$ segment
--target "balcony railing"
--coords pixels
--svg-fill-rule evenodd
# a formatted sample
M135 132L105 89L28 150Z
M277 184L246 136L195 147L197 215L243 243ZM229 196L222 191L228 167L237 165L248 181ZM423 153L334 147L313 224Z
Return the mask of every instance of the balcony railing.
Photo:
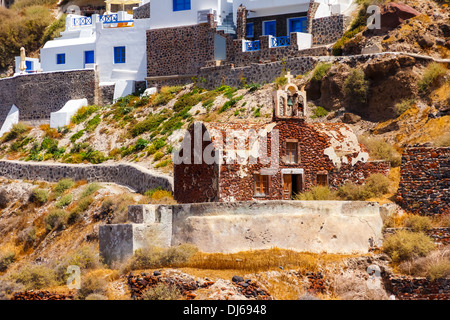
M74 18L73 21L73 26L81 26L92 25L93 21L92 22L92 17L80 17L78 18Z
M260 49L260 41L258 40L256 41L246 41L245 44L245 50L246 52L259 51Z
M282 37L272 37L271 40L271 47L281 47L290 46L291 44L291 42L290 37L286 36Z
M118 20L118 14L110 14L108 15L103 15L99 16L99 21L101 22L108 23L117 22Z

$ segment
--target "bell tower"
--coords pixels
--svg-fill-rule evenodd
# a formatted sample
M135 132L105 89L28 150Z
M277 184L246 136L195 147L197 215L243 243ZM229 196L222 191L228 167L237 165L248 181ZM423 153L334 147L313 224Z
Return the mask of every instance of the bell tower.
M303 119L305 118L305 112L307 103L306 96L306 91L302 90L299 90L297 86L292 82L293 77L289 71L286 75L287 80L287 84L278 90L273 93L273 100L274 106L273 117L275 122L278 119L288 119L292 118Z

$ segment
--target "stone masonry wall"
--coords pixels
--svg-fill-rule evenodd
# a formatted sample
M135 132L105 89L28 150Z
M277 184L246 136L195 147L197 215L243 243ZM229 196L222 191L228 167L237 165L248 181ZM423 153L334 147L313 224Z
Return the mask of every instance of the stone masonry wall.
M416 278L401 276L389 276L390 284L389 291L393 293L398 300L449 300L450 296L450 279L442 278L437 279L434 281L424 278Z
M100 96L97 76L95 70L77 70L73 71L57 72L40 73L24 75L2 79L0 79L0 103L1 107L5 106L9 110L14 103L19 110L20 120L28 121L46 119L50 119L50 113L57 111L63 107L69 100L76 99L86 98L89 104L94 104L99 102Z
M150 2L147 3L133 10L133 19L146 19L150 18Z
M402 157L401 174L400 182L397 197L397 202L401 205L404 210L414 213L425 215L450 214L450 147L439 148L415 147L406 149L405 150Z
M215 28L209 23L203 23L201 24L176 28L169 28L150 30L147 31L147 73L148 77L160 77L178 75L196 75L199 68L203 67L206 61L214 60L214 40Z
M12 179L41 180L44 181L55 182L63 178L71 178L76 181L81 180L86 180L89 182L110 182L129 187L137 192L144 193L145 191L159 187L171 191L173 190L171 178L159 175L137 165L125 164L78 165L56 164L33 163L29 162L9 161L0 160L0 176Z
M313 45L328 44L332 43L340 39L345 31L350 21L350 18L343 15L335 15L337 16L332 16L315 19L313 19L312 24Z

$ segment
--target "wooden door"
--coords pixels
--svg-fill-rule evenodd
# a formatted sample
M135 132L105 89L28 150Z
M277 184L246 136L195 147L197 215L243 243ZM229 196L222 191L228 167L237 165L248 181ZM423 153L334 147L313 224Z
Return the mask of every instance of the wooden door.
M283 175L283 185L284 183L283 190L283 200L291 200L292 196L292 175Z

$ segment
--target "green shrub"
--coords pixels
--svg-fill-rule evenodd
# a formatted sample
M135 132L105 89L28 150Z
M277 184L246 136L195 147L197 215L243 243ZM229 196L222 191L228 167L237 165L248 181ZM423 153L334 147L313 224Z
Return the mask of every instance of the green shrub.
M53 270L49 268L44 266L32 265L27 265L18 271L11 274L11 278L17 282L23 284L26 290L38 290L46 288L53 286L57 284L57 279L56 274Z
M156 164L155 167L156 168L162 168L167 166L172 163L172 160L168 159L163 161L162 161Z
M13 140L17 138L24 133L30 130L30 126L29 128L26 124L20 122L18 123L13 125L10 131L4 134L3 139L2 137L3 142L7 142Z
M257 108L254 112L253 115L255 118L260 117L261 117L261 108Z
M411 228L413 232L421 232L425 233L429 231L433 228L432 221L429 217L416 215L411 215L406 218L404 222L405 227Z
M294 198L297 200L336 200L337 198L337 193L329 188L325 186L315 186L310 189L309 190L299 194Z
M48 201L49 197L49 192L45 189L36 188L32 190L30 197L30 201L36 204L41 205L45 204Z
M158 301L165 300L177 300L181 297L181 293L179 289L173 284L167 284L159 282L155 287L151 287L144 292L142 296L143 301L144 300L160 300Z
M418 82L418 87L420 92L423 94L427 93L432 87L436 85L438 81L446 75L447 71L446 67L443 65L435 62L431 62L427 67L422 77Z
M389 236L384 240L383 247L383 251L390 256L394 263L398 263L418 257L424 257L436 247L431 239L431 238L422 233L417 233L404 230L400 230L393 235Z
M101 120L100 115L97 115L92 118L92 119L88 121L85 128L87 132L93 132L97 127L100 124Z
M70 178L64 178L60 180L59 180L55 187L53 189L54 193L58 196L59 196L62 194L67 190L71 188L75 185L75 182Z
M7 270L9 266L10 265L14 262L16 257L16 253L12 251L7 251L9 252L0 253L0 272L3 272Z
M328 111L322 107L318 106L312 110L313 114L311 117L313 119L320 118L324 117L328 115Z
M389 178L384 175L380 173L375 173L377 174L371 174L366 180L363 186L367 193L370 194L370 197L378 197L388 193L391 182L390 182Z
M400 166L401 162L401 156L395 149L392 145L383 140L379 138L372 137L366 136L359 136L358 138L360 143L364 145L368 150L371 158L377 160L384 160L389 161L392 167L396 167Z
M67 214L64 210L54 209L49 212L44 219L44 221L46 226L46 230L49 231L56 230L60 230L65 226L66 222Z
M154 115L153 114L146 117L148 118L144 120L140 122L139 122L130 129L130 132L134 138L146 132L153 131L157 129L159 125L167 119L167 116L162 114Z
M409 98L411 99L405 99L395 105L395 110L398 117L408 110L414 105L416 104L416 100L413 98Z
M369 86L369 82L365 78L364 72L360 69L352 68L349 75L344 82L344 90L348 98L352 101L359 103L364 103L367 101L367 97Z
M358 185L351 182L346 182L338 188L338 195L341 199L351 201L360 201L365 200L371 197L371 194L366 191L362 185Z
M67 206L72 203L73 199L73 198L72 194L68 194L63 196L59 199L59 201L54 205L58 208L62 208Z
M164 157L164 154L161 152L159 151L155 153L154 156L154 161L158 161Z
M31 226L24 229L19 232L16 240L16 244L19 245L23 243L24 247L25 252L29 247L33 247L35 243L36 239L36 228L35 226Z
M312 71L312 76L311 80L313 81L320 82L326 74L331 67L333 65L330 63L318 63Z
M99 110L99 107L94 105L89 106L81 107L75 114L71 119L71 121L75 124L79 124L86 120L95 112Z
M60 36L60 33L64 31L65 30L66 14L63 14L60 18L52 23L45 31L42 37L42 38L41 42L44 43Z
M440 261L434 264L429 267L428 276L428 278L432 281L433 281L440 278L448 278L450 275L450 261L446 260L444 261Z
M80 198L82 199L87 197L90 196L96 192L100 189L102 188L99 184L94 182L95 183L91 183L86 186L81 194Z

